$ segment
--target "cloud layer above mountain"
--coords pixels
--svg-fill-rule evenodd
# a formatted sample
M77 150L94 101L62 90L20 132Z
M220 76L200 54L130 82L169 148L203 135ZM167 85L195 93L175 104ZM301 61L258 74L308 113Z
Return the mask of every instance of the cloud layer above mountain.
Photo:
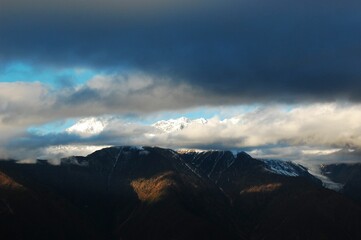
M198 119L192 120L185 118L157 122L152 125L141 125L126 123L116 118L84 119L82 123L86 125L87 120L89 126L96 126L92 121L98 121L103 123L101 131L94 131L88 136L108 136L109 140L116 136L124 136L129 139L131 143L138 145L158 145L176 148L182 147L208 149L216 148L234 149L283 145L302 146L322 146L342 148L346 146L350 148L361 148L361 129L360 125L361 117L361 109L359 105L316 104L306 106L299 106L289 110L279 106L272 106L264 107L230 118L222 119L215 117L208 119ZM89 131L77 123L70 132L86 138ZM79 128L78 132L73 130Z
M29 133L25 136L11 141L6 148L20 157L24 154L47 157L55 157L80 153L87 154L91 150L105 146L118 145L153 145L174 148L221 149L245 150L250 151L256 156L265 157L276 157L294 160L301 160L305 158L330 154L342 149L361 149L361 129L359 125L361 118L361 109L359 105L339 104L314 104L305 106L297 106L291 109L287 109L282 105L262 107L230 118L222 119L216 116L208 119L192 119L182 118L157 122L153 124L145 124L125 121L123 118L115 116L95 117L81 119L63 132L46 134Z

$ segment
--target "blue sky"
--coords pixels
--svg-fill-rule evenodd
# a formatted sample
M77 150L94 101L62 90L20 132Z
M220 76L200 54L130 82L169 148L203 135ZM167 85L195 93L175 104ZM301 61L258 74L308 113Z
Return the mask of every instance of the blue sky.
M80 68L60 68L52 67L54 68L46 67L34 66L30 64L19 62L12 62L3 67L0 71L0 82L33 82L37 81L42 83L47 84L55 88L64 87L68 85L73 86L83 84L97 74L93 70Z

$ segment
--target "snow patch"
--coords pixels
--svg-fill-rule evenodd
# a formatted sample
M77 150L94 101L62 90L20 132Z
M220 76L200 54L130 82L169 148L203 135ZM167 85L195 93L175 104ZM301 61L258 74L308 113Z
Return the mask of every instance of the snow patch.
M151 125L165 133L170 133L178 131L180 131L186 128L190 125L192 124L203 125L207 124L208 122L206 119L202 118L192 120L184 117L182 117L177 119L161 120Z
M180 154L195 153L202 153L207 151L205 150L197 149L193 149L181 148L183 149L178 149L176 152Z
M142 151L145 149L141 146L131 146L129 149L132 151Z
M317 178L322 181L322 185L326 188L339 192L337 191L341 191L344 186L344 184L339 183L332 181L329 177L322 174L323 173L315 172L310 172L311 174Z
M281 175L289 176L293 177L300 176L299 172L298 171L293 163L279 160L262 160L266 165L265 169L271 172Z
M91 118L87 118L81 119L76 123L72 126L66 129L66 132L70 134L74 134L78 135L82 137L89 137L95 135L96 135L102 132L108 124L108 120L104 118L100 118L90 117Z

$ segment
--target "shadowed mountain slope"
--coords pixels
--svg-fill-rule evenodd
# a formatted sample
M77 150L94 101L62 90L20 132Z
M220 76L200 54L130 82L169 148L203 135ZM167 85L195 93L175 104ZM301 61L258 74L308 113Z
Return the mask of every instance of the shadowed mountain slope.
M44 200L50 203L56 196L75 209L70 211L84 217L84 223L89 224L99 239L284 239L359 239L361 235L361 208L337 193L323 188L321 182L313 176L302 166L288 162L273 160L256 160L244 152L234 155L229 151L181 152L154 147L112 147L97 151L85 157L71 157L62 159L60 166L53 166L42 160L35 164L19 164L9 161L0 161L0 170L10 177L2 181L6 183L10 178L27 190L52 196ZM58 221L71 223L59 217ZM26 209L32 206L22 203ZM7 221L3 215L0 221ZM29 226L33 224L18 222ZM4 196L11 195L3 191Z
M321 168L322 173L328 177L334 182L343 184L341 191L343 194L349 197L354 200L361 205L361 163L348 164L344 163L342 164L338 164L322 165Z

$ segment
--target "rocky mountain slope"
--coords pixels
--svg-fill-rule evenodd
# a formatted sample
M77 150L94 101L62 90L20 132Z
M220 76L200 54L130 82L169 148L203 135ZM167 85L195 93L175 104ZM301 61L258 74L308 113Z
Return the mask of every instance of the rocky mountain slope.
M60 166L54 166L40 160L35 164L18 164L13 161L0 161L0 169L8 178L32 192L39 194L41 201L50 203L55 199L61 199L65 207L64 214L70 213L82 218L86 230L80 231L98 239L359 239L361 235L361 208L340 194L323 188L321 182L310 174L304 167L288 162L273 160L257 160L243 152L236 155L228 151L176 151L154 147L112 147L97 151L85 157L71 157L62 159ZM64 219L59 217L57 221L64 224L76 222L76 217ZM62 228L63 233L72 235L76 236L76 231L70 228ZM31 228L36 222L29 221L17 223ZM13 202L8 202L1 208L6 210L13 207ZM31 208L32 204L23 202L24 209ZM0 215L2 221L7 222L7 215ZM3 199L10 194L2 190ZM7 179L0 179L3 185L7 183ZM53 216L43 216L51 220ZM36 239L22 237L18 239Z
M33 185L29 188L28 186L18 183L26 180L27 176L21 176L22 180L18 182L2 172L0 172L0 225L1 239L68 239L100 239L100 236L94 231L92 226L80 212L78 208L74 206L64 198L44 188L39 189L37 186ZM10 175L22 175L17 169L15 172L10 171Z

